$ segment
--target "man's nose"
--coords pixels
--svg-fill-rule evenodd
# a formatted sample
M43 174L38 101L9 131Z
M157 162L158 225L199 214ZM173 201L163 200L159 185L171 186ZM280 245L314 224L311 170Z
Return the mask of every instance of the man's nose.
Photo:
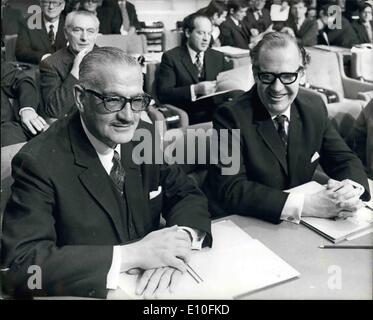
M280 79L278 78L276 78L276 79L272 85L271 86L272 89L276 91L279 91L283 89L284 87L284 86Z
M123 109L117 113L117 115L120 120L125 120L126 122L130 122L134 121L134 113L132 110L129 102L127 102Z
M87 31L83 30L81 33L80 39L86 41L87 39Z

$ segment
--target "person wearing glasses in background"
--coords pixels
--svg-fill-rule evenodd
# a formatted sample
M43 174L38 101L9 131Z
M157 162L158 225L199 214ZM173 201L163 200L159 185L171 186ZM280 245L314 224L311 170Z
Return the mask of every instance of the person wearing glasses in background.
M205 196L177 165L140 163L135 150L142 140L134 137L138 130L151 134L155 132L155 126L141 120L140 113L147 110L151 99L143 90L143 76L138 61L117 48L103 47L94 49L85 56L80 64L79 81L74 87L75 100L78 112L54 123L46 133L37 137L22 148L13 160L12 166L14 181L11 197L5 209L3 224L2 258L4 275L3 290L9 294L18 296L33 295L97 297L101 298L124 297L118 288L120 272L138 273L141 278L136 292L151 298L171 288L185 269L192 250L211 245L211 224ZM35 265L41 267L42 285L34 289L28 287L28 268ZM155 153L156 143L148 141L147 147ZM165 228L160 229L160 213L167 223Z
M52 118L59 119L68 115L76 110L73 92L74 85L78 82L79 76L79 66L82 59L94 46L98 35L99 25L99 21L95 15L86 11L73 11L67 15L64 29L66 38L69 44L68 47L59 50L44 60L39 64L41 93L43 101L41 112L46 118Z
M42 10L41 15L31 16L27 19L25 24L20 29L16 44L15 54L18 61L34 64L39 64L39 62L60 49L66 47L66 39L64 33L64 29L65 17L62 13L65 7L65 0L51 0L53 1L41 0L40 5Z
M231 214L250 215L276 224L284 220L299 223L302 216L316 216L322 218L348 215L362 205L361 200L369 200L370 196L367 178L361 162L345 143L330 122L325 105L321 98L298 90L305 73L308 60L306 53L297 43L297 39L285 33L273 32L265 35L251 53L254 77L256 84L233 104L219 108L216 112L213 122L215 130L228 129L240 129L239 150L227 149L240 155L240 167L237 175L221 175L222 167L230 165L221 150L219 163L215 165L210 165L207 179L204 188L209 199L210 211L215 216ZM326 190L312 195L296 194L289 194L283 191L311 181L318 163L330 177Z

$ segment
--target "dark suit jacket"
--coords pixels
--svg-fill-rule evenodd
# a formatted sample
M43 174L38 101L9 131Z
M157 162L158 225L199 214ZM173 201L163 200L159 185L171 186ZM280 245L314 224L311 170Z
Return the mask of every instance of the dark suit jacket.
M298 42L299 43L304 46L313 46L317 44L318 29L317 22L313 20L307 19L306 18L298 31L297 26L292 17L288 17L290 18L286 21L285 26L292 28L294 32Z
M78 112L71 117L56 121L47 131L26 144L14 158L12 162L13 176L15 180L12 190L12 195L5 210L3 225L3 265L11 268L6 277L5 285L17 293L25 292L35 295L63 295L107 297L106 278L112 262L113 246L132 242L159 228L160 211L167 222L167 226L178 225L198 229L207 233L204 244L211 245L210 219L207 209L207 200L200 191L178 166L151 164L136 165L132 159L132 150L139 142L132 142L122 145L121 152L122 164L126 172L125 183L125 201L119 194L84 132ZM28 274L27 270L30 265L39 265L42 269L42 289L30 291L27 287ZM163 187L160 195L150 200L149 192L159 190L159 186ZM141 121L139 126L154 133L154 127Z
M64 32L64 28L65 18L61 14L55 40L55 50L51 47L48 36L48 33L45 27L44 21L42 21L42 29L29 29L27 23L23 25L20 30L19 35L17 39L16 48L15 52L17 60L20 61L35 64L39 64L42 56L48 53L53 53L58 50L65 47L67 42L65 38Z
M7 6L3 8L2 28L2 36L5 35L11 35L18 34L20 27L25 24L25 21L20 10L12 8Z
M326 33L328 37L329 44L333 46L337 46L349 48L359 43L357 36L349 21L346 18L342 17L341 28L330 29L327 25L320 33L319 31L318 40L319 44L327 44L322 35L322 31Z
M73 93L73 86L79 82L70 72L74 62L75 56L69 47L63 49L61 49L47 58L40 62L39 66L40 72L40 80L41 94L44 102L42 107L41 114L47 117L58 118L62 118L68 115L72 112L76 110Z
M272 23L269 10L264 8L263 10L262 8L262 17L258 20L256 20L254 14L252 10L248 10L246 16L243 20L242 23L247 30L248 31L253 28L257 29L260 33L264 32L271 24ZM249 35L252 33L248 33Z
M159 68L158 77L156 80L157 92L159 99L162 103L169 103L186 109L191 103L191 97L190 86L199 82L197 69L193 64L186 45L182 45L164 53L162 57L162 61ZM205 51L203 67L204 66L205 81L211 81L216 80L217 75L221 72L230 69L231 65L226 60L223 54L210 48Z
M142 29L141 28L141 24L138 19L136 10L135 6L131 3L127 1L126 3L126 7L129 18L130 26L134 26L136 30ZM120 21L119 28L122 24L122 17L120 8L118 4L118 0L108 0L105 2L104 0L102 8L103 7L109 7L114 10L113 11L112 13L115 18L113 18L116 22L119 18ZM112 17L109 16L105 18L107 18L109 22L112 18Z
M120 34L120 30L122 23L122 18L120 9L117 3L112 3L114 4L104 4L101 6L97 8L97 17L100 21L99 32L103 34Z
M239 28L229 16L220 26L220 30L221 32L219 37L222 46L230 46L237 47L245 49L249 49L250 35L246 31L245 27Z
M20 123L20 119L19 112L21 107L31 107L37 111L40 100L38 88L32 75L17 67L15 63L3 62L1 64L1 147L13 144L27 141L32 136Z
M356 34L359 43L371 43L371 41L368 36L368 34L365 27L359 22L354 22L351 24ZM373 22L371 21L370 23L372 28L372 33L373 31Z
M329 176L337 180L349 178L363 185L366 191L362 199L370 199L368 182L361 162L345 143L329 121L326 108L321 98L312 96L308 93L300 92L291 107L291 115L289 131L288 156L286 157L285 149L276 130L270 115L259 99L256 85L251 90L240 97L235 104L223 107L217 110L213 121L215 129L240 129L240 140L237 145L239 149L233 150L237 158L240 153L240 161L239 172L234 175L221 175L220 167L225 165L221 159L218 164L210 166L205 187L212 215L233 214L249 215L275 223L279 223L282 210L288 196L283 190L303 184L312 180L318 162ZM311 163L311 159L316 151L320 155L319 159Z

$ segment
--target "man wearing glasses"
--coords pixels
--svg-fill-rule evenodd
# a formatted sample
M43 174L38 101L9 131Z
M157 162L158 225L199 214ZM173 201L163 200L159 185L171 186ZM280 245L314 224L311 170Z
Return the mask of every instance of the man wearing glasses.
M211 230L206 198L177 165L139 164L134 150L141 142L133 137L138 129L151 133L155 131L154 126L140 120L140 113L147 110L151 98L142 91L142 74L140 66L135 59L126 55L121 49L103 47L94 49L84 57L80 66L79 81L74 90L78 113L57 122L44 134L27 144L15 157L12 163L15 181L12 195L5 210L3 225L3 250L4 288L15 295L45 295L95 297L122 297L118 288L120 273L124 272L139 273L141 277L136 291L148 297L153 297L172 287L180 273L184 271L192 249L200 249L202 245L211 245ZM30 275L26 272L30 266L39 266L41 271L41 286L27 286ZM167 227L159 230L161 211ZM149 143L148 148L156 147Z
M61 14L65 7L65 0L43 0L40 2L41 10L41 15L31 16L21 28L17 40L15 52L17 60L23 62L34 64L39 64L39 62L58 50L66 46L66 39L64 33L64 23L65 19L63 15Z
M360 197L364 200L370 199L368 182L361 163L347 146L329 121L326 108L321 98L299 90L299 86L304 74L308 60L305 51L299 47L295 38L285 33L273 32L265 35L251 53L254 76L256 83L252 89L240 97L233 105L221 107L216 113L213 121L215 129L240 129L240 154L240 170L235 176L221 175L221 168L227 163L224 154L220 153L220 163L210 166L205 188L210 201L210 210L213 215L239 214L253 216L276 224L284 220L299 223L301 216L314 216L325 218L348 215L362 205ZM318 163L330 177L326 190L312 195L296 194L289 194L283 191L311 181Z

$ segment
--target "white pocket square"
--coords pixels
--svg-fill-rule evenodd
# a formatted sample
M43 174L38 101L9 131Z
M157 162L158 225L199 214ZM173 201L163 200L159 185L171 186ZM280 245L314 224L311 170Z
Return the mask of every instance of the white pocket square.
M151 191L149 194L149 198L150 200L158 196L162 191L162 186L159 186L157 190Z
M317 160L320 156L317 151L313 154L313 155L311 159L311 163L312 163Z

